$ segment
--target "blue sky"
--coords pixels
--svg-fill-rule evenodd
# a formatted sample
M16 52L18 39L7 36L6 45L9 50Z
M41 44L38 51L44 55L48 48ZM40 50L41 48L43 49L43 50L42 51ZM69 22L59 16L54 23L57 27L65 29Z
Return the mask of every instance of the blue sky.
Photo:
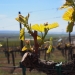
M66 31L67 21L64 21L62 18L63 13L64 15L65 10L58 10L58 9L64 2L64 0L1 0L0 3L0 30L11 30L15 31L16 29L16 31L20 30L19 25L19 24L15 19L18 15L19 10L23 16L25 16L29 13L30 13L29 24L31 23L32 25L38 23L38 24L42 24L46 22L50 23L57 22L59 23L59 27L51 30L49 31L54 32L64 32Z

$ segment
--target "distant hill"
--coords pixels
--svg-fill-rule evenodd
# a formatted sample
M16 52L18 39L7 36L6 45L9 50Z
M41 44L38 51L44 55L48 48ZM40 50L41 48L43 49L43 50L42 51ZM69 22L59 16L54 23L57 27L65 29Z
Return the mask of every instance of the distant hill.
M10 37L19 36L19 31L0 31L0 37Z
M19 37L19 31L10 31L4 30L6 31L0 31L0 37ZM47 36L48 37L52 36L53 37L57 37L68 36L68 33L62 32L64 33L60 32L49 32ZM25 33L25 37L30 37L30 36L26 31ZM75 35L75 32L72 32L71 35ZM38 34L42 35L39 33L38 33Z
M9 31L5 30L7 31L0 31L0 37L11 37L14 38L12 37L16 38L19 37L19 33L21 32L17 31ZM27 37L31 36L27 33L29 32L25 32L26 37Z
M3 34L9 33L7 34L14 33L19 33L19 31L10 31L4 30L6 31L0 31L0 34L5 33Z

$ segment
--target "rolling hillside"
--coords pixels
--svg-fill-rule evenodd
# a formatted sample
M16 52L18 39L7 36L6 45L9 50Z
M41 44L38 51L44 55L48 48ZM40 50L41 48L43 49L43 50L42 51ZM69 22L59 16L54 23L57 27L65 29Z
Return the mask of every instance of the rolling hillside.
M14 38L18 38L19 36L19 31L0 31L0 38L9 37ZM68 37L68 33L55 32L52 32L48 33L46 38L53 37L60 37L58 38L64 37ZM28 38L32 38L26 31L25 33L25 37ZM72 34L73 35L75 35L74 31ZM38 34L41 36L41 34L39 32Z

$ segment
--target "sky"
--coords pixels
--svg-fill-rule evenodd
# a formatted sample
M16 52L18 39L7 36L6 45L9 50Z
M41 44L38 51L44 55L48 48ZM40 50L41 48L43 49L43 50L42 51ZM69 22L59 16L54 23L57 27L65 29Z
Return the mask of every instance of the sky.
M66 27L68 22L62 19L62 16L66 10L65 9L61 10L58 10L58 8L60 8L63 4L65 1L66 0L1 0L0 3L0 30L5 30L18 31L20 30L19 21L18 23L15 19L18 15L19 10L23 16L25 16L29 13L30 15L28 23L30 24L31 22L31 25L38 24L43 24L47 22L50 24L56 22L59 24L59 27L53 29L48 32L66 32ZM23 25L22 26L23 28Z

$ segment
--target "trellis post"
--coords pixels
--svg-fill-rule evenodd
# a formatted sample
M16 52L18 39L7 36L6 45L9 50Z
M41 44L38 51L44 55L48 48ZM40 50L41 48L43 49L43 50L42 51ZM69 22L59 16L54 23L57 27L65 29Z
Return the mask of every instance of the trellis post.
M20 44L21 50L23 47L23 41L21 39ZM22 28L22 27L21 23L19 23L20 27L20 31ZM17 13L20 15L21 15L21 12Z
M70 45L68 56L70 55L70 56L72 60L72 49ZM71 46L71 32L69 32L69 42ZM69 25L69 22L68 23ZM68 58L69 60L69 57Z
M6 37L6 52L7 56L8 64L10 63L10 58L9 60L10 55L9 52L8 41L8 37Z
M20 67L21 65L23 75L26 75L26 68L22 65L20 63ZM21 39L20 43L21 51L23 47L23 41ZM20 27L20 31L22 28L22 27L21 23L19 23ZM20 15L21 15L21 12L17 13ZM21 54L22 56L24 55L22 54Z

